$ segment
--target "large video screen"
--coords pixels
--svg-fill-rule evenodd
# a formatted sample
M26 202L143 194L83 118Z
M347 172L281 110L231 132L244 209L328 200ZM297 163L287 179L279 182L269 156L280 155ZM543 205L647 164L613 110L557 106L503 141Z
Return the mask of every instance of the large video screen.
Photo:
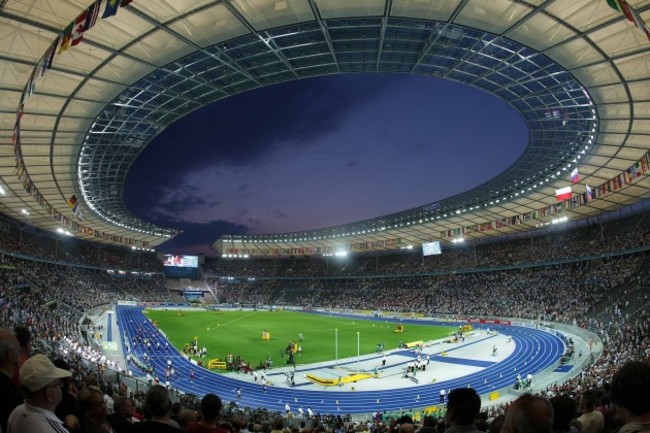
M422 252L423 256L426 256L437 255L441 254L441 249L440 242L438 241L433 241L435 242L422 243Z
M164 254L163 263L164 266L181 267L191 267L198 268L198 256L190 255L184 255Z
M194 278L198 277L199 257L194 255L170 254L164 254L163 259L163 269L166 277L175 278Z

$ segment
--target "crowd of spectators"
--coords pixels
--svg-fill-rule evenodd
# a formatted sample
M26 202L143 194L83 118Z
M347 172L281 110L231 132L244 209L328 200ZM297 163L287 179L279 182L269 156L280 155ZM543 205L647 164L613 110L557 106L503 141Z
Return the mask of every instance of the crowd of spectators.
M604 414L604 428L594 433L608 433L621 424L610 407L609 386L612 376L625 361L650 357L650 324L647 301L649 257L634 248L647 245L644 226L627 222L605 227L593 227L573 232L446 251L444 255L426 259L405 255L386 257L362 257L342 264L318 259L222 261L213 270L217 276L227 266L228 274L242 277L228 280L215 278L210 281L219 300L235 304L297 305L307 308L365 309L379 313L408 312L461 317L518 317L572 324L592 329L603 339L603 355L587 365L579 376L539 392L540 397L567 396L578 404L586 391L595 395L595 407ZM74 254L59 244L53 257L50 245L40 246L38 239L21 240L11 237L0 242L1 249L39 258L34 260L3 255L0 268L0 328L11 329L24 325L32 339L27 352L46 352L72 372L64 392L78 398L80 404L59 415L70 431L91 433L90 425L108 422L117 415L129 421L124 430L111 423L112 431L132 431L132 421L153 416L143 390L130 390L101 373L102 367L123 368L90 342L98 328L86 321L83 333L80 323L84 311L119 300L167 302L171 299L161 275L155 274L147 277L107 273L107 267L132 263L132 258L111 258L95 251L87 263L85 253ZM239 408L235 402L224 406L224 418L213 421L222 429L234 432L356 432L397 433L396 425L379 413L362 422L338 415L316 414L280 414L260 408ZM201 408L197 401L184 396L167 416L181 427L192 424ZM487 409L474 424L479 431L486 431L508 408L504 404ZM444 432L452 419L429 419L412 422L425 433ZM91 399L101 394L107 413L91 412ZM101 265L102 269L72 266L78 260L85 265ZM517 268L492 269L505 264L521 266ZM598 255L614 251L619 253L607 258Z
M96 267L103 269L117 269L127 271L137 270L141 272L156 273L162 273L162 262L156 258L155 252L142 249L130 249L97 244L62 235L57 237L32 227L33 232L15 226L8 222L0 221L0 252L12 254L19 254L64 264L73 264Z
M646 280L649 261L644 254L640 253L589 262L575 262L522 269L498 270L487 272L459 273L368 279L260 280L218 284L215 291L222 302L264 305L295 305L307 308L323 307L341 309L364 309L383 313L407 311L416 313L453 315L459 317L471 316L492 317L514 317L571 323L580 322L599 307L606 308L612 300L614 289L639 286L641 279Z
M288 257L273 259L206 258L206 271L216 279L220 277L252 277L256 278L285 277L349 277L416 274L457 271L465 269L482 269L503 266L516 266L534 263L549 263L566 259L589 258L606 253L619 252L650 245L650 228L644 218L636 216L602 225L596 225L571 231L548 231L530 232L515 239L499 242L492 238L474 240L459 244L448 243L442 244L442 254L425 257L415 253L388 254L373 256L328 257L320 259L309 257Z

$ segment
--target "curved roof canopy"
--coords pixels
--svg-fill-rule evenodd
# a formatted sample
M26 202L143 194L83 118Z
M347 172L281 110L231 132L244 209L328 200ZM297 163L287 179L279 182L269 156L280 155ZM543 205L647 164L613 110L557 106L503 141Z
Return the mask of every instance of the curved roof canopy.
M343 226L301 233L228 237L216 243L217 249L272 251L309 247L330 251L342 243L353 245L370 242L364 249L379 250L441 238L496 235L530 228L560 215L579 219L633 203L648 196L646 153L649 149L650 43L643 25L650 1L631 1L629 10L617 11L604 0L511 1L507 0L209 0L126 0L112 11L105 1L31 0L5 2L0 11L1 98L3 146L0 150L1 211L51 231L59 228L100 241L152 247L174 235L173 231L139 220L126 209L121 199L127 170L144 147L169 124L201 106L235 94L284 81L328 74L359 72L413 73L461 82L487 91L511 104L521 115L529 129L529 145L520 159L509 169L488 182L462 194L399 213ZM554 190L571 185L570 173L578 166L582 181L574 186L574 202L563 202L559 211ZM585 184L592 185L592 195L587 198Z

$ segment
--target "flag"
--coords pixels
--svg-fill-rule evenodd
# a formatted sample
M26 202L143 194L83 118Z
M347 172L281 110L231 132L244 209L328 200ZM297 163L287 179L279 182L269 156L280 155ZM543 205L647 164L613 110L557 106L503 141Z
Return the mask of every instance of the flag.
M59 39L58 35L54 42L48 49L44 55L42 59L41 66L41 75L42 77L47 69L51 69L54 56L56 53L56 48L58 45Z
M101 0L96 0L87 10L86 19L84 25L84 31L87 31L93 27L96 23L99 14L100 8Z
M571 198L572 194L572 190L571 186L568 186L563 188L557 189L555 190L556 196L557 201L562 201Z
M650 30L644 22L636 10L635 10L628 4L626 0L619 0L623 7L623 11L625 14L627 19L635 24L636 27L644 32L650 41Z
M637 27L641 30L645 31L645 24L640 16L637 11L632 8L628 6L630 12L632 16L632 20Z
M120 4L119 0L107 0L105 10L102 16L102 19L105 19L114 15L116 15L118 9L120 5Z
M608 5L613 9L619 12L623 12L623 9L621 5L618 0L607 0Z
M640 161L641 167L641 173L646 173L648 170L648 154L647 154L643 156Z
M607 192L607 187L605 183L602 183L598 188L598 195L601 196L605 195Z
M631 165L627 172L628 172L630 178L631 179L627 182L630 183L634 180L633 179L637 177L637 169L635 165L633 165L635 164Z
M43 203L43 199L42 196L38 190L34 189L34 193L33 195L38 205L39 204L41 207Z
M84 219L84 213L79 205L78 201L74 206L73 209L73 215L82 220Z
M60 39L60 44L58 52L58 54L60 54L68 49L70 45L72 36L72 31L74 23L74 22L69 24L63 32L63 34L61 38Z
M580 176L578 168L576 167L571 173L571 179L572 183L576 183L580 180Z
M20 139L20 131L19 124L20 123L16 122L13 130L12 139L14 154L17 160L19 160L18 159L20 155L19 147Z
M67 202L69 207L71 208L75 208L74 207L77 202L77 198L75 194L71 195Z
M631 7L627 4L626 0L618 0L619 5L622 7L622 11L623 13L629 21L634 22L634 19L632 14Z
M32 96L35 91L36 70L37 69L33 69L27 84L26 87L25 92L28 96Z
M591 188L590 188L588 184L585 184L586 190L586 199L587 203L591 202L593 199L593 192Z
M88 10L86 10L75 19L71 33L71 45L74 46L80 43L83 38L86 20L88 15Z
M650 30L644 22L638 13L628 4L626 0L607 0L607 2L610 7L618 12L623 13L628 20L635 24L635 26L644 32L650 41Z

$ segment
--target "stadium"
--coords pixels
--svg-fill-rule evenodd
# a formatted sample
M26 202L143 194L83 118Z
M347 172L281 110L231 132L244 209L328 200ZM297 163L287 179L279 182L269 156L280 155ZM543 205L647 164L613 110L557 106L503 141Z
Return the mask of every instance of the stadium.
M649 2L617 0L543 1L480 0L260 1L229 0L121 1L0 0L2 145L0 159L2 327L26 326L31 336L31 350L66 360L77 378L94 375L105 394L125 393L140 407L146 390L156 383L166 385L175 400L192 409L205 393L215 393L228 403L230 420L271 421L278 413L289 424L308 419L313 429L340 428L341 421L375 419L374 430L387 428L378 418L445 414L444 394L455 388L475 388L490 416L502 413L506 404L526 392L546 396L595 390L603 406L608 402L604 386L623 361L648 358L648 243L647 212L649 151ZM454 81L488 92L516 109L529 129L527 149L513 165L488 182L457 195L402 212L311 231L228 236L213 240L216 259L156 252L157 247L178 233L134 217L122 202L126 174L143 149L170 124L201 107L234 95L282 82L318 76L362 72L407 73ZM212 342L203 358L195 353L211 334L223 335L226 328L241 344L222 348ZM267 363L246 346L267 346ZM301 363L315 353L314 334L325 354ZM234 324L263 320L244 332Z

